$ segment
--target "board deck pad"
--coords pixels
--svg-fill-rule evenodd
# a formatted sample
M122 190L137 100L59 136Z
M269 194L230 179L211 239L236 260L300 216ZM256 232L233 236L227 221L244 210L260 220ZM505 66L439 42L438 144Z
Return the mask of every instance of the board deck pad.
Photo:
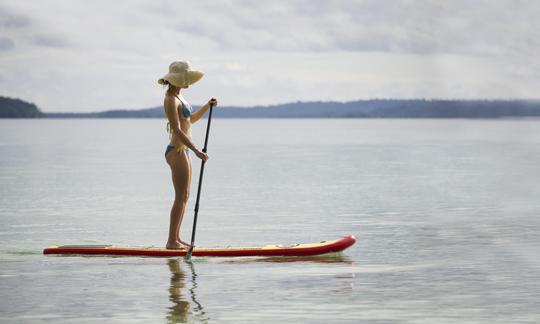
M351 246L356 242L356 238L352 235L348 235L336 240L323 241L315 243L296 244L288 245L268 245L261 247L249 247L201 248L195 247L192 253L193 256L238 257L243 256L307 256L341 252ZM43 251L44 254L79 255L88 255L151 256L163 257L184 256L188 253L186 249L179 250L151 247L117 247L110 245L64 245L46 247Z

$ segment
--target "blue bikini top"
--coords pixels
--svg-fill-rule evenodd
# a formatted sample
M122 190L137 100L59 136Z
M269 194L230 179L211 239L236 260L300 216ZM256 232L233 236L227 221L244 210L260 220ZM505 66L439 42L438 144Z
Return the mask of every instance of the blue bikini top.
M177 96L175 97L178 98L182 105L181 115L180 117L185 119L190 117L193 111L193 109L191 105L187 102L185 102ZM170 124L167 120L167 131L169 134L169 138L173 137L172 136L172 130L170 126ZM164 113L166 118L168 119L166 109L164 109Z
M177 96L177 97L180 101L182 105L181 116L182 114L183 118L189 118L191 115L193 111L193 109L191 105L187 102L185 102Z

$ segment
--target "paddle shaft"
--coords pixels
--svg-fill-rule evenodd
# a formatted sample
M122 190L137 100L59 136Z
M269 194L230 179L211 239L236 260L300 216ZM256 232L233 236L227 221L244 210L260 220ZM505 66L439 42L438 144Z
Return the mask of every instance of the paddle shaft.
M205 164L206 160L202 160L201 164L199 180L196 199L195 209L191 239L190 247L188 252L186 255L187 258L190 258L194 247L195 238L198 215L200 198L204 171ZM210 109L207 124L204 146L202 150L205 153L207 153L207 147L211 122L212 113L214 104L210 104Z

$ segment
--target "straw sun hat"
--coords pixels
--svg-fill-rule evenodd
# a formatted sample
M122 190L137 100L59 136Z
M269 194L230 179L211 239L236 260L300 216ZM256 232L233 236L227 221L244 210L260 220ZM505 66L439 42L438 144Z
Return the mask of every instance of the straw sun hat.
M159 84L166 84L165 80L177 87L186 87L200 80L204 75L202 71L192 70L190 63L187 61L176 61L171 63L169 67L169 73L168 73L160 79L158 81Z

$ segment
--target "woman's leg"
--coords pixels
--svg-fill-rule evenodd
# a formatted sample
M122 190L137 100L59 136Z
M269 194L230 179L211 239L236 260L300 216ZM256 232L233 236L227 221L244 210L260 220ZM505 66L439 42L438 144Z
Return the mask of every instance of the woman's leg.
M186 151L182 153L186 156L188 162L188 166L189 172L188 179L187 190L184 197L185 197L185 201L184 208L182 211L182 215L184 215L186 206L187 206L188 201L190 194L190 188L191 184L192 172L191 158L189 155L187 149ZM180 239L179 230L181 228L177 227L176 237L179 242L184 245L190 246L190 244Z
M187 201L187 197L189 189L189 161L183 152L179 153L173 151L166 155L167 162L171 168L173 187L174 185L175 197L174 202L170 214L170 220L169 235L166 247L169 248L180 248L184 246L179 241L178 235L184 212Z

